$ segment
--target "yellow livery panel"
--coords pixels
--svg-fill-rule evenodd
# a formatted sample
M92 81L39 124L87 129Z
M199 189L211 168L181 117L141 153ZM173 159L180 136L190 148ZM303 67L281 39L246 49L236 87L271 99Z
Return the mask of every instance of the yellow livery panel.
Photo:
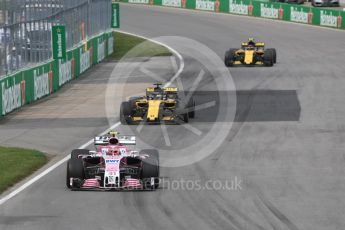
M148 103L149 103L147 115L147 120L149 121L153 121L159 118L160 105L162 101L160 100L149 100Z

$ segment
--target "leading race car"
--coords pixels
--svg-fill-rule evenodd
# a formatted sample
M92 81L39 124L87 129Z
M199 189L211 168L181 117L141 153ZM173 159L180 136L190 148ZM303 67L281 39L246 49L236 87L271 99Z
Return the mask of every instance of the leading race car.
M150 87L146 89L146 96L130 98L129 101L122 102L120 110L120 120L122 124L139 124L140 122L151 123L159 123L163 121L166 123L176 123L183 122L188 123L190 118L195 118L195 103L193 97L189 98L186 102L179 97L179 93L177 88L173 87L162 88L160 83L154 84L155 87Z
M104 136L95 137L94 142L96 151L91 151L87 149L77 149L72 151L71 156L67 163L66 186L72 190L133 190L156 190L159 186L159 155L158 151L154 149L150 149L138 151L130 150L130 145L135 145L136 141L135 136L122 136L115 132L111 132Z
M230 67L236 65L252 65L273 66L277 60L277 56L275 48L265 49L265 44L262 42L255 42L254 38L249 38L248 42L243 42L240 49L229 49L225 54L224 62L227 67Z

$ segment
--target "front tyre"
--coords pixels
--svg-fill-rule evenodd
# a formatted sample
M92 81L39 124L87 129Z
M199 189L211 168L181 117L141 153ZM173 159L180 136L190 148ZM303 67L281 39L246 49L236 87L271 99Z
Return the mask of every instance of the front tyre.
M268 49L267 50L267 51L270 50L271 53L272 51L273 61L274 64L277 63L277 53L275 48L272 48Z
M129 102L123 102L121 103L120 112L120 121L122 125L126 125L131 124L130 118L131 114L131 103Z
M70 185L70 180L71 178L81 180L79 181L83 181L85 177L83 161L82 159L69 159L67 163L66 183L66 186L70 189L74 187Z
M274 63L273 51L268 49L268 50L265 51L264 56L264 65L270 67L272 67Z
M90 155L89 150L87 149L74 149L73 151L72 149L71 155L71 159L79 159L80 156L85 156Z
M226 51L224 59L225 66L228 67L232 67L234 65L235 57L236 49L228 49L230 50Z

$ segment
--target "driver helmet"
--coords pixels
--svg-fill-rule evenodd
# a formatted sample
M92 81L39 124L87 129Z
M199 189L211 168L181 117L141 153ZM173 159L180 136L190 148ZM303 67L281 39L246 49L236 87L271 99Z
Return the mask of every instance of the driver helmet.
M255 46L255 39L253 38L249 38L248 41L248 46Z
M111 131L107 133L109 134L108 135L112 137L115 137L120 133L115 131Z
M109 144L112 145L118 145L119 144L119 140L117 138L113 137L109 139Z

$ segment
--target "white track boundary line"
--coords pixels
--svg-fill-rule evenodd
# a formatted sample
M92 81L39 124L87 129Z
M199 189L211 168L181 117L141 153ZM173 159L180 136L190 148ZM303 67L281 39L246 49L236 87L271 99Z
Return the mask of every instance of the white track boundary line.
M171 47L165 44L150 38L144 36L138 35L128 32L120 30L115 30L115 32L118 32L134 36L150 41L159 45L163 46L173 53L179 60L180 62L180 66L178 70L175 74L170 80L169 82L165 83L164 87L167 87L171 85L180 75L183 71L185 66L184 60L181 54Z
M20 193L45 176L70 159L70 154L68 154L68 155L45 170L31 179L29 180L19 187L11 192L0 199L0 206ZM165 84L165 87L171 85L173 81L177 79L184 69L184 61L182 55L180 54L174 49L167 45L149 38L131 33L119 30L115 31L118 32L134 36L139 37L165 47L177 56L180 61L180 66L177 72L170 80L170 81ZM97 136L101 136L107 133L111 130L121 125L121 124L122 123L118 122ZM93 143L94 139L92 139L87 142L79 147L78 149L83 149Z

